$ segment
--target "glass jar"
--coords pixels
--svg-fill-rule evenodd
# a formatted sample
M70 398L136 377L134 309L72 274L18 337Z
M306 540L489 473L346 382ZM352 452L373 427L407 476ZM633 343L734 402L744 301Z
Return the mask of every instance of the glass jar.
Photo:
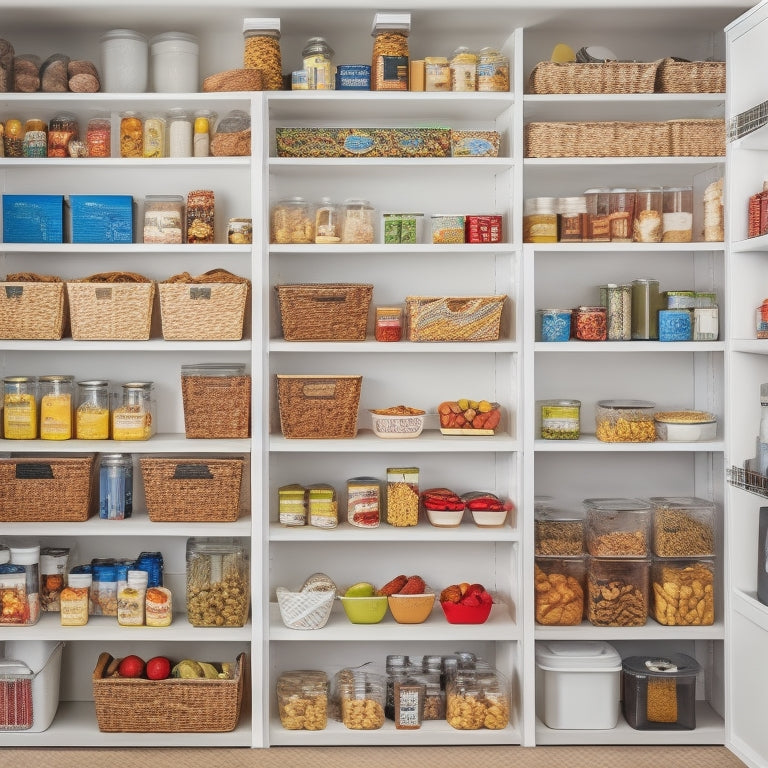
M145 593L145 622L148 627L164 627L168 626L172 623L173 605L171 592L167 587L161 586L148 586Z
M649 559L587 557L587 619L595 626L628 627L644 626L647 620L649 604L649 577L650 563Z
M576 308L573 317L573 329L575 338L580 340L591 341L605 341L607 337L607 315L606 308L602 306L580 306Z
M557 242L557 215L555 210L557 198L546 198L540 197L526 199L524 203L523 222L523 241L531 243L552 243Z
M186 241L190 243L211 244L215 241L215 196L212 190L201 189L191 191L187 194L186 209Z
M86 149L88 157L108 158L111 157L111 121L108 114L101 114L92 118L87 122L86 133Z
M581 242L587 238L587 209L586 196L579 196L558 198L556 204L556 210L558 217L558 241L563 242Z
M99 472L99 518L104 519L116 519L120 520L131 517L132 513L133 478L133 466L132 457L127 454L103 454L100 459Z
M341 242L351 244L369 244L375 242L374 219L374 209L367 200L359 199L346 199L343 208L341 235Z
M477 75L478 55L466 47L461 46L454 51L450 59L450 79L451 91L460 92L473 92L477 90Z
M334 51L322 37L313 37L308 39L302 51L302 66L306 73L308 90L333 90L335 86L335 70L333 64Z
M279 523L284 526L291 527L307 525L307 507L306 490L302 485L296 484L292 484L283 486L278 489L278 507Z
M615 242L633 242L633 228L636 194L636 189L615 188L610 190L610 210L609 214L610 232L610 241Z
M193 120L189 113L183 108L175 108L168 111L168 157L191 157L193 154Z
M354 527L374 528L379 526L381 515L381 489L379 479L372 477L355 477L347 480L347 522Z
M92 575L88 573L73 573L68 576L67 585L62 591L60 597L60 622L62 626L85 626L88 622L89 616L90 594Z
M477 730L483 728L498 730L506 728L509 723L511 706L509 685L505 677L495 670L486 666L472 669L459 669L446 685L446 720L451 727L460 730Z
M407 91L409 87L409 44L408 39L409 29L401 25L383 23L375 24L372 34L374 38L371 65L371 75L370 90L375 91Z
M249 601L249 570L247 541L237 538L213 538L193 537L187 540L186 555L186 601L187 617L192 626L207 627L243 627L248 617Z
M26 121L22 143L22 156L28 158L43 158L47 157L47 126L45 122L40 119L34 118Z
M143 123L143 158L163 158L167 156L166 147L166 121L165 116L155 113L148 116Z
M658 312L660 305L659 281L651 278L639 278L632 281L632 297L631 310L632 340L651 340L658 339Z
M389 467L387 471L387 523L396 527L414 526L418 524L419 504L419 469L415 467Z
M650 243L661 242L662 236L662 187L639 188L636 193L635 208L633 224L633 242Z
M50 440L67 440L73 437L74 409L74 377L66 375L39 376L40 414L40 438Z
M25 376L4 377L3 420L4 438L29 440L38 438L37 398L38 386L36 377Z
M280 18L244 18L243 23L244 51L244 68L249 69L257 69L261 71L264 79L263 85L265 90L279 90L283 89L282 64L280 41Z
M322 197L315 210L315 224L314 228L315 234L314 242L320 244L329 244L341 242L341 213L339 207L332 203L331 199L327 197Z
M326 672L311 670L295 670L282 673L278 679L276 692L279 715L282 727L288 730L324 730L327 724L327 719L329 692L329 682Z
M549 308L537 310L536 315L536 340L544 342L568 342L571 336L572 309Z
M151 395L153 384L149 382L131 382L122 384L122 404L112 411L112 440L148 440L152 433L152 418Z
M551 556L581 556L584 552L584 510L575 510L540 507L534 510L534 546L536 555Z
M483 92L505 92L510 90L510 70L509 59L494 48L486 47L479 51L477 70L477 90Z
M270 242L280 244L305 244L314 242L314 220L309 203L301 196L281 199L272 209L270 219Z
M5 121L5 126L3 136L3 156L10 158L23 158L24 124L18 118L10 118Z
M596 436L598 440L606 442L654 442L656 438L656 432L653 412L655 404L649 401L627 399L629 400L603 400L597 402L595 411L596 425Z
M230 218L228 222L227 231L227 242L231 244L239 245L252 243L252 220L249 218Z
M402 337L402 308L398 307L377 307L375 317L375 340L382 342L393 342L400 341Z
M70 142L79 140L79 128L77 116L72 113L66 112L61 112L52 117L49 122L48 141L48 157L66 158L71 156L70 149Z
M57 612L60 607L60 595L65 583L70 553L70 549L66 547L41 547L40 556L41 587L40 592L41 611ZM0 563L4 561L0 551ZM8 562L10 559L10 552L8 551Z
M104 440L109 438L110 415L109 404L109 382L105 380L88 380L77 382L77 408L75 416L75 435L76 439Z
M101 65L101 87L104 92L119 93L144 93L148 86L149 64L148 52L149 48L148 39L141 33L128 29L114 29L105 33L100 39Z
M143 133L143 119L139 113L132 111L126 111L121 113L120 129L120 158L140 158L144 157Z
M339 702L341 720L345 727L352 730L378 730L383 726L385 719L386 679L384 675L359 669L344 668L334 675L334 687L335 697Z
M580 439L580 408L581 404L580 400L564 399L562 400L544 400L540 402L541 430L541 439L570 440Z
M599 287L601 305L606 308L606 315L607 329L606 334L607 340L632 340L632 334L631 310L632 306L632 284L606 284Z
M199 110L194 113L193 134L193 157L208 157L210 154L210 145L213 132L213 126L215 122L215 114L207 110Z
M534 602L536 623L549 626L575 626L580 624L583 618L585 604L584 600L585 560L583 556L563 557L549 557L535 556L535 598Z
M586 515L586 545L588 553L595 557L646 557L649 553L651 522L651 506L649 502L631 498L592 498L584 500Z
M589 242L607 242L611 240L610 221L610 188L594 188L585 191L585 198L588 223L585 234L585 240Z
M691 186L684 187L663 187L662 242L691 242L692 238L693 212L693 191Z
M173 31L159 34L152 38L150 42L151 66L151 78L154 92L195 93L199 90L199 45L197 37L191 34Z

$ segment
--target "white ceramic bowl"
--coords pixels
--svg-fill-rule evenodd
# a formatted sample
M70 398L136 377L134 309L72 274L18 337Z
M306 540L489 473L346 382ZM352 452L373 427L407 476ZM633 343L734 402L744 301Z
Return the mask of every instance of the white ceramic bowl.
M371 412L372 424L374 434L380 438L391 439L416 438L421 434L424 424L424 415L405 415L401 416L393 415L384 415Z
M715 440L717 431L717 420L713 414L700 411L679 411L675 412L660 412L654 415L657 440L675 442L694 442Z
M489 510L472 510L473 520L478 527L499 527L504 525L509 510L504 509L499 511Z
M433 510L425 508L429 523L436 527L458 527L462 521L464 513L464 509L458 510Z

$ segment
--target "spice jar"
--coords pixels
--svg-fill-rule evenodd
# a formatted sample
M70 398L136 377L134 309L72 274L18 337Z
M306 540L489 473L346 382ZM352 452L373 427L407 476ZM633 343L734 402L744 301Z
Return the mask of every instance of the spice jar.
M494 48L484 47L479 52L477 68L477 90L481 92L506 92L510 90L510 70L509 59Z
M335 85L335 70L333 64L334 51L321 36L308 39L302 51L302 65L306 74L308 90L333 90Z
M328 529L337 527L338 521L338 507L335 490L332 486L325 484L308 485L307 492L308 512L309 524L316 527Z
M4 377L3 420L4 438L28 440L37 438L38 434L37 403L37 378L28 376Z
M249 69L257 69L262 72L265 90L281 90L283 86L281 49L280 44L280 18L244 18L243 23L244 51L244 68Z
M477 90L477 72L478 56L467 47L461 46L454 51L450 60L450 81L451 91L458 92L473 92Z
M60 602L60 622L62 626L83 626L88 623L90 599L90 591L92 580L92 575L88 573L73 573L68 575L67 586L61 591Z
M153 37L150 42L151 68L152 87L155 92L188 93L197 93L199 86L199 45L197 37L188 33L172 31L159 34Z
M125 158L140 158L144 156L143 141L143 120L139 113L131 111L121 112L120 133L120 157Z
M585 197L588 225L585 234L585 240L589 242L607 242L611 240L610 223L610 188L594 188L586 190Z
M79 127L77 118L74 114L67 112L62 112L57 114L49 121L48 142L48 157L71 157L69 143L79 139Z
M402 309L399 307L376 307L375 332L375 340L383 342L393 342L400 341L402 337Z
M230 218L228 222L227 233L227 242L231 244L239 245L252 243L252 220L249 218Z
M331 199L327 197L322 197L315 211L315 243L322 244L329 244L341 242L341 217L339 207L332 203Z
M367 200L357 199L347 199L344 203L342 221L341 242L351 244L368 244L374 242L374 209Z
M152 417L151 400L152 382L131 382L122 384L122 404L112 411L112 439L117 440L148 440L152 433Z
M693 191L691 187L663 187L662 242L690 242L692 238L693 206Z
M244 540L237 538L215 538L193 537L187 540L186 555L186 604L188 621L194 626L207 627L243 627L247 619L249 604L249 580L248 547Z
M73 389L74 376L66 375L41 376L38 381L40 398L40 438L50 440L67 440L73 437L74 394Z
M306 492L304 487L298 484L292 484L283 486L278 489L278 512L280 524L288 527L303 526L307 524L307 505Z
M633 227L636 193L636 189L616 188L610 190L610 211L609 215L610 233L610 241L615 242L633 242Z
M387 469L387 523L396 527L414 526L418 524L419 502L419 469L415 467L392 467Z
M168 157L191 157L193 153L193 124L192 119L188 112L182 108L175 108L168 111Z
M100 459L99 470L99 518L104 519L120 519L130 518L132 514L133 478L133 464L131 455L121 454L103 454Z
M599 287L601 305L606 308L606 315L607 329L606 336L608 340L631 340L632 336L631 310L632 302L632 286L628 284L607 284Z
M575 311L573 317L573 327L575 338L580 340L591 341L604 341L607 337L607 315L606 308L602 306L579 306Z
M659 281L651 278L639 278L632 281L632 297L631 310L632 340L647 340L658 339L658 313L660 306Z
M371 477L355 477L347 480L347 522L355 527L374 528L379 526L381 513L381 491L379 479Z
M88 121L86 131L86 149L88 157L108 158L111 157L111 122L109 116L104 114L93 117Z
M527 198L524 203L523 222L523 242L538 243L552 243L557 242L557 215L555 211L556 198Z
M270 219L270 242L280 244L305 244L314 242L314 219L309 205L304 197L297 196L281 199L272 209Z
M47 126L41 119L28 119L25 124L22 142L22 156L28 158L43 158L47 157Z
M662 189L658 188L642 188L637 190L636 194L633 227L633 238L634 242L649 243L661 242L662 236Z
M215 230L215 198L213 190L195 190L188 192L186 206L186 238L188 243L210 244L214 242Z
M75 437L79 439L102 440L109 438L109 382L102 380L88 380L77 382L77 408L75 416Z
M540 402L541 424L541 439L580 439L580 411L581 401L565 399L563 400L544 400Z
M166 121L165 117L156 113L150 115L144 120L143 127L143 158L161 158L166 157Z
M384 14L376 14L372 31L373 43L370 87L372 91L407 91L409 87L409 48L408 37L410 29L410 18L403 19Z

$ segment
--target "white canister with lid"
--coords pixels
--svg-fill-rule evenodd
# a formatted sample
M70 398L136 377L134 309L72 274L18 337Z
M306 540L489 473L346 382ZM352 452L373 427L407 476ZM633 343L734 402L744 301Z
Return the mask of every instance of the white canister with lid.
M147 91L149 70L148 57L148 42L147 37L136 31L128 29L114 29L105 33L100 39L101 59L101 87L104 92L141 93Z
M199 89L199 46L197 37L188 33L172 31L157 35L151 39L150 44L152 67L152 84L154 92L196 93Z

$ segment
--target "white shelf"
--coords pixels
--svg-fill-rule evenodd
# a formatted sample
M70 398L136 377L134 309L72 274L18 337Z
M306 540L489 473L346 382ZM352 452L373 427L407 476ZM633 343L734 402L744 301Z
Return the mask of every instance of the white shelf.
M534 256L539 254L560 253L582 253L588 255L599 253L628 253L641 254L651 252L673 253L684 252L723 252L726 245L722 242L657 243L627 243L605 242L557 242L559 243L526 244L527 248L534 252Z
M250 168L250 157L233 157L181 158L176 157L154 158L122 158L118 157L100 158L2 158L3 166L36 169L44 168L50 171L56 168L63 168L70 172L74 167L81 171L97 168L119 168L123 170L148 170L190 168L198 170L226 167ZM114 246L105 243L101 248L106 251ZM185 245L190 250L199 246L193 245ZM164 102L164 108L169 107L167 98ZM8 94L0 94L0 105L3 97Z
M722 621L718 621L710 626L663 626L649 617L646 624L640 627L610 627L594 626L585 620L580 626L563 627L535 625L535 640L603 640L609 642L628 640L646 641L723 640L725 636L725 629Z
M193 354L213 352L217 353L228 352L251 353L252 342L249 338L238 341L173 341L162 339L151 339L144 341L115 340L85 341L64 338L57 340L36 340L32 341L12 340L0 340L0 350L7 351L84 353L105 352L140 353L157 353L180 352Z
M0 243L0 252L8 254L23 253L42 254L71 254L76 253L97 254L101 257L108 257L112 254L120 255L129 254L149 254L159 256L174 254L182 254L185 258L201 256L208 258L213 254L241 254L244 260L250 260L251 245L234 245L222 243L208 244L156 244L134 243L130 244L48 243ZM8 159L2 159L3 166Z
M566 342L535 342L534 347L534 352L559 353L593 353L604 354L627 353L656 353L661 352L677 354L684 352L725 352L725 341L668 342L650 341L611 341L597 342L570 340Z
M484 253L505 255L516 253L517 247L509 243L479 244L439 244L428 243L406 244L391 244L373 243L364 245L350 244L328 245L320 244L292 245L270 244L269 249L270 254L290 254L315 258L320 255L331 256L341 256L365 254L384 256L390 256L398 254L427 254L435 256L440 256L449 253L469 254Z
M188 439L182 434L158 434L145 441L85 440L52 441L44 440L0 440L0 452L61 454L80 453L123 453L146 454L177 453L231 453L250 454L252 442L248 439Z
M713 166L725 165L725 158L720 156L712 157L662 156L653 156L651 157L582 157L548 158L524 158L524 166L531 169L542 168L577 166L583 170L593 167L620 167L630 173L634 167L647 166L659 166L666 168L673 166L685 167L692 171L697 172L707 170Z
M304 175L313 171L327 173L331 170L347 170L372 169L401 176L404 168L412 169L447 169L460 172L466 169L473 170L480 168L487 168L497 170L510 170L515 164L510 158L498 157L361 157L343 158L270 158L269 163L272 172L286 175L290 173Z
M737 589L733 590L733 606L734 610L751 621L765 631L768 631L768 607L758 601L756 592L752 593Z
M318 353L322 354L331 353L418 354L438 353L443 354L511 354L520 352L520 343L513 341L461 342L378 342L373 339L359 342L352 341L344 342L313 342L287 341L283 339L271 339L269 343L269 353Z
M683 452L724 452L724 440L684 442L658 440L653 442L608 442L598 440L594 434L582 433L578 440L560 440L538 439L534 440L534 451L539 452L647 452L652 453Z

